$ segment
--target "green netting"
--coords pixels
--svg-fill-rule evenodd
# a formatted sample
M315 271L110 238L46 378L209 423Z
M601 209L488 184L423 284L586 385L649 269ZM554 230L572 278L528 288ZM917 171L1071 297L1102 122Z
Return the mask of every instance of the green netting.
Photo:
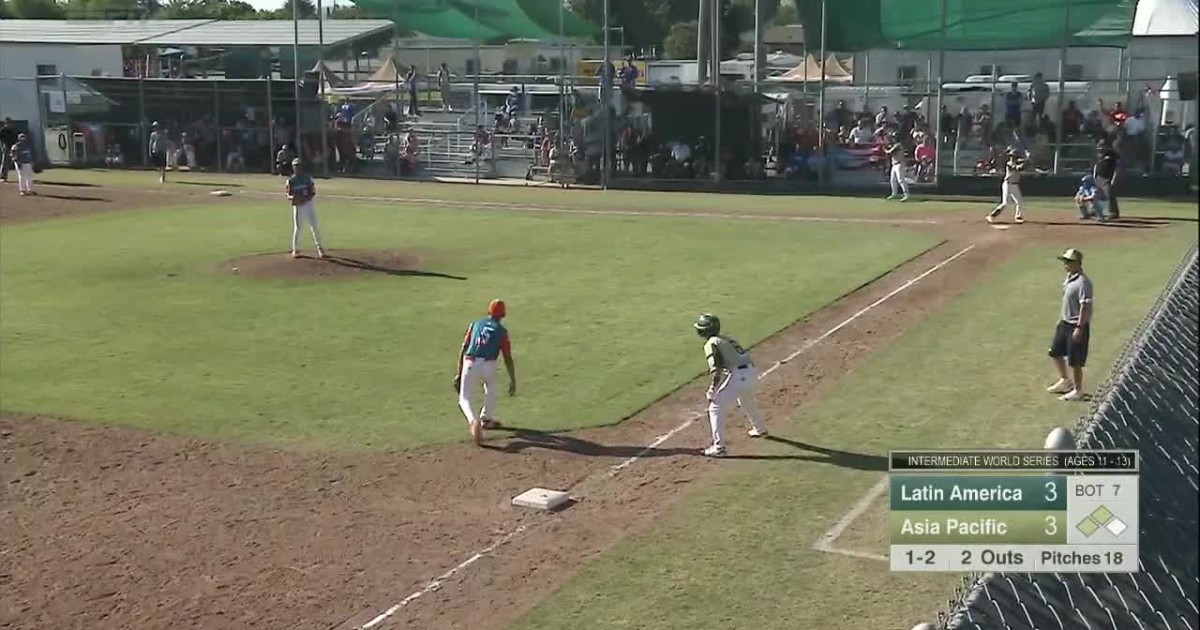
M478 39L511 38L544 40L556 38L559 29L558 0L352 0L371 14L390 18L403 28L437 37ZM563 36L578 37L594 35L599 31L573 12L563 11Z
M436 37L478 39L491 39L501 36L500 32L477 22L466 14L444 2L417 0L352 0L359 6L375 15L392 19L403 29L415 31Z
M554 38L554 35L537 24L527 16L515 0L450 0L469 16L478 6L478 19L481 23L510 38L531 39L537 40Z
M826 46L829 50L852 51L880 48L929 50L1003 50L1059 47L1065 42L1072 46L1124 46L1130 37L1137 0L827 0L826 5ZM802 22L816 26L807 32L811 46L820 44L822 0L798 0ZM946 34L943 42L941 30L943 3L946 11Z
M556 35L559 31L559 16L561 4L560 0L517 0L518 5L531 19L547 31ZM587 21L582 17L570 10L562 9L562 33L564 37L573 38L591 37L601 34L601 29Z

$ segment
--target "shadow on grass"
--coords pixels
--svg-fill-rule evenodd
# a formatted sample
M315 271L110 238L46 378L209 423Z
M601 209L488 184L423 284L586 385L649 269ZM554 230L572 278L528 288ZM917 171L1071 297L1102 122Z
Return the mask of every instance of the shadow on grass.
M798 450L807 451L813 454L781 455L727 455L725 459L748 460L796 460L827 464L839 467L858 470L883 472L888 470L888 462L885 456L870 455L838 450L805 443L777 436L766 436L765 440L775 443L790 446Z
M77 182L66 182L49 180L36 182L41 185L86 188L96 188L101 186L97 184Z
M199 181L173 181L168 179L166 183L173 184L196 186L200 186L224 188L241 188L245 185L234 183L223 183Z
M508 441L501 445L483 444L483 448L506 453L519 453L531 448L538 448L563 452L592 457L604 457L625 458L637 456L644 457L660 457L682 455L699 455L699 450L687 448L649 448L639 445L606 445L591 441L573 437L564 433L559 433L514 427L501 426L490 430L510 433Z
M96 197L73 195L61 195L42 193L38 193L38 196L51 199L71 201L90 201L110 203L111 199Z
M562 434L523 428L502 426L491 430L510 433L511 437L503 444L482 444L483 448L506 453L519 453L530 448L539 448L593 457L597 456L618 458L639 457L647 458L681 456L703 456L699 448L650 448L639 445L607 445ZM869 455L832 449L775 436L767 436L766 441L787 445L812 454L797 454L727 455L722 459L773 461L786 460L807 461L866 471L888 471L887 458L883 456Z
M469 278L444 273L394 267L390 267L348 257L333 255L329 255L325 260L330 263L345 267L397 276L431 277L464 281Z

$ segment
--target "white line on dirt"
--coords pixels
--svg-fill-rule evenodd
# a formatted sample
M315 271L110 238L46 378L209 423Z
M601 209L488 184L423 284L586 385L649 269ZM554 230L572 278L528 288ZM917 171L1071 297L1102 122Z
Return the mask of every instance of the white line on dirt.
M466 560L434 579L421 589L412 593L400 602L392 606L361 626L361 630L367 630L374 627L383 622L413 601L422 596L439 589L441 585L458 573L481 559L487 554L510 541L518 535L525 531L526 527L522 525L487 547L474 554Z
M887 561L888 558L880 555L837 548L832 545L855 520L865 512L870 506L888 487L888 479L886 475L854 504L854 505L833 527L824 534L813 544L812 548L819 551L869 559Z
M787 357L759 375L760 380L873 309L974 249L976 244L972 244L943 260L855 313L815 339L806 343ZM449 578L473 564L531 527L526 525L520 525L514 530L432 581L420 590L414 592L358 628L362 630L368 630L378 625L420 597L439 588ZM813 545L814 549L851 556L879 560L888 560L878 555L835 548L831 545L851 523L867 509L872 501L886 489L886 476L863 497L835 526ZM694 415L669 431L657 437L646 447L636 454L609 468L602 478L611 479L702 417L704 415ZM576 484L573 488L578 488L596 477L591 476Z
M465 207L470 208L493 208L517 211L588 215L638 216L738 219L811 222L854 223L892 225L936 225L939 221L927 219L832 217L719 213L617 210L595 210L503 202L474 201L427 198L385 197L338 194L323 194L323 198L344 200L404 204ZM278 197L277 193L269 193L262 191L243 191L247 195Z

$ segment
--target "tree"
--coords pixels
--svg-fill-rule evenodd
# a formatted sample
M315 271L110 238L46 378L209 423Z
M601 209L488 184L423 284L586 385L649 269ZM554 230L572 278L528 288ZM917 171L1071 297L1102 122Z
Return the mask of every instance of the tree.
M72 19L123 20L133 20L148 17L148 9L146 5L138 0L67 0L65 6L66 18Z
M11 0L7 5L7 10L13 18L24 19L62 19L66 16L63 7L53 0Z
M254 7L247 3L239 0L169 0L155 16L162 19L206 19L237 20L254 19L258 16Z
M291 19L293 16L293 3L296 3L297 14L300 19L312 19L317 17L317 13L315 4L313 0L285 0L284 5L280 8L273 11L265 11L259 12L258 16L262 19Z
M670 28L668 34L663 42L663 49L666 57L672 59L692 59L696 57L698 41L698 22L694 20L689 22L681 22L673 24Z
M695 4L689 5L678 0L609 0L610 10L609 27L623 27L626 46L647 49L659 46L666 36L670 25L674 22L695 19ZM604 23L603 0L570 0L572 10L579 14L593 24L602 27ZM682 8L687 6L691 6L690 12ZM597 38L602 38L602 32Z
M774 25L783 26L797 24L801 21L795 4L780 4L774 15L769 21Z

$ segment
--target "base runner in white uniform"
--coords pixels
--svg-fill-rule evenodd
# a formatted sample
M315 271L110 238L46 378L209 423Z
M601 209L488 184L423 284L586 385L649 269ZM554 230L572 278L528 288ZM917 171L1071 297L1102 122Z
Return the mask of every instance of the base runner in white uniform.
M767 435L760 413L754 398L759 376L749 353L733 338L720 335L720 321L715 315L705 314L699 317L694 326L698 334L706 340L704 346L711 377L710 385L707 393L709 418L713 444L703 451L705 456L718 457L724 455L726 451L722 438L723 416L725 410L735 401L749 419L752 427L747 434L751 437L762 437Z

